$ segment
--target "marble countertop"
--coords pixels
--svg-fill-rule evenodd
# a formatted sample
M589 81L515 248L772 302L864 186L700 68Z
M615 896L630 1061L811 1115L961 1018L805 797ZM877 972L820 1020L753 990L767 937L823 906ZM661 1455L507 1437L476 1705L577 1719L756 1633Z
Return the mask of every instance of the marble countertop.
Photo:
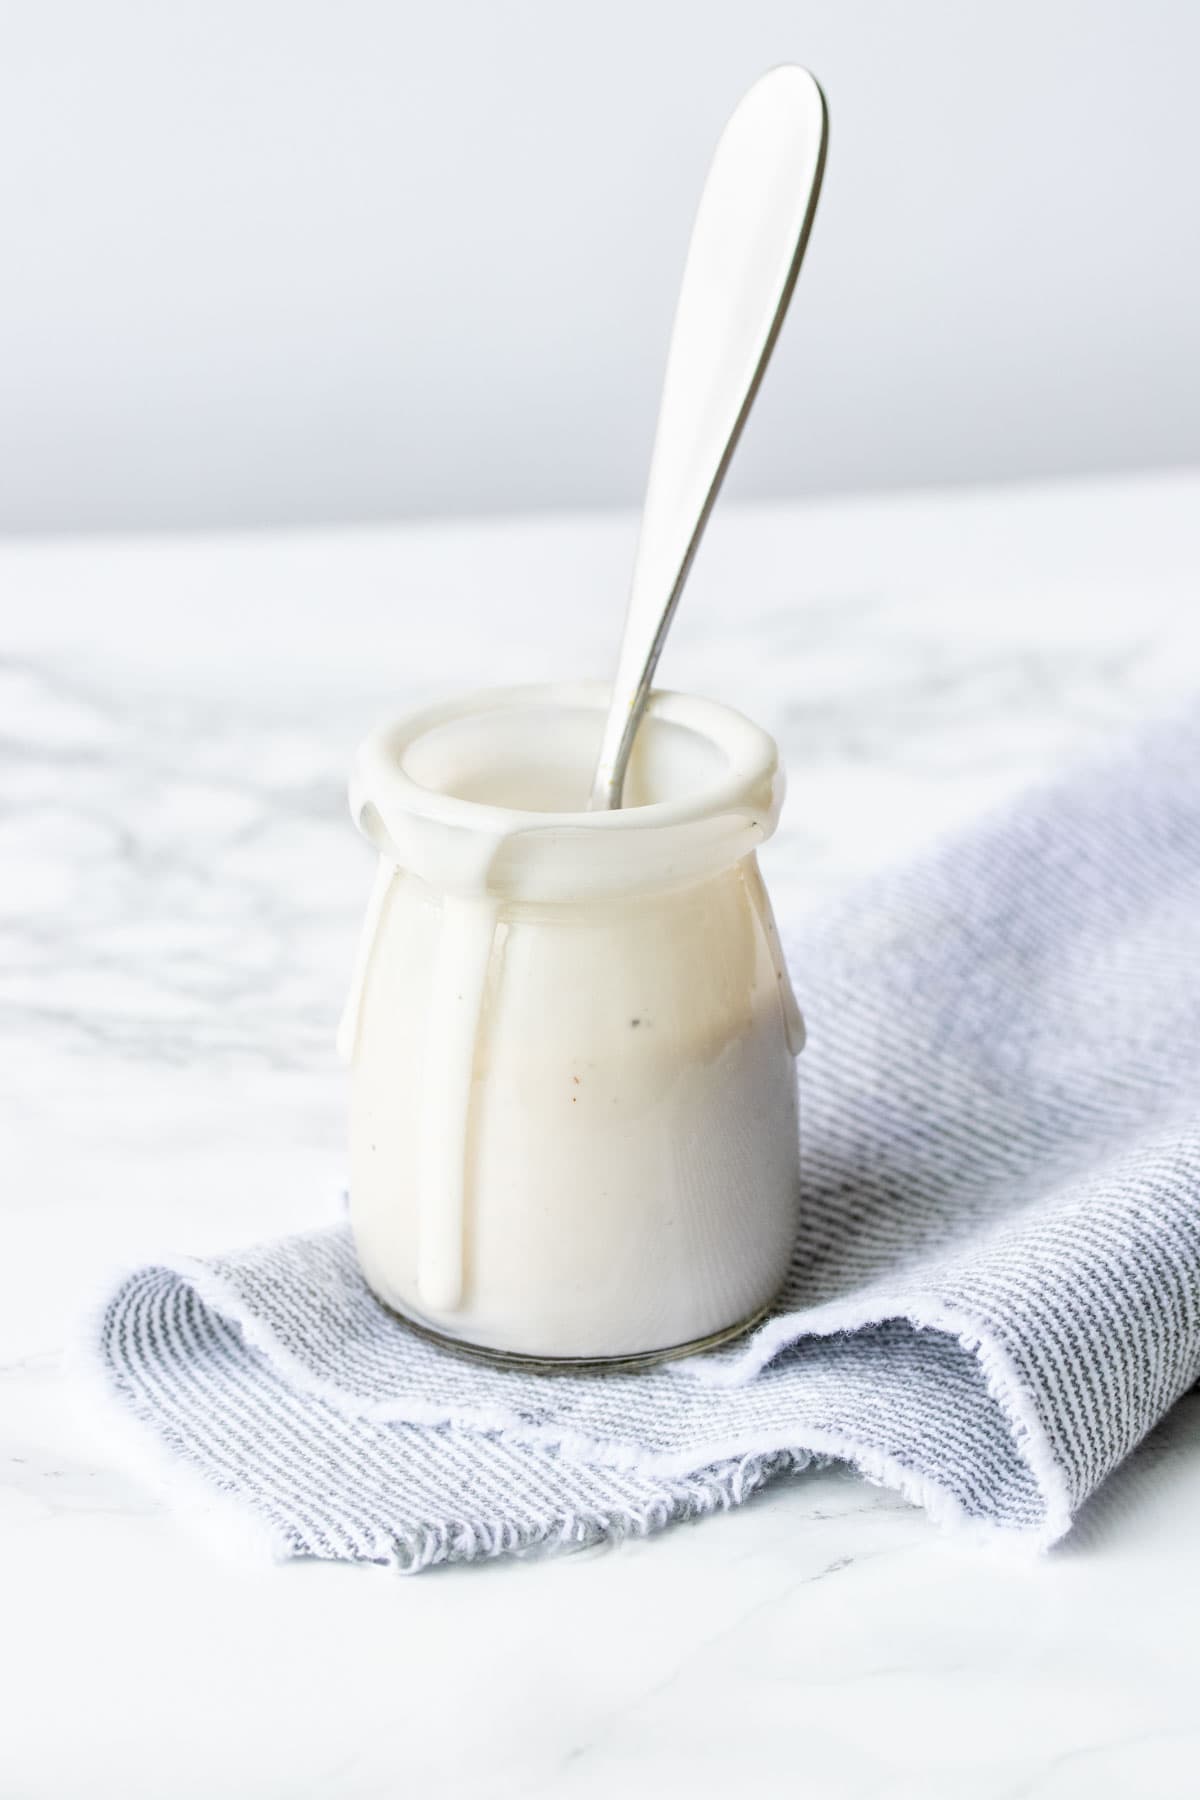
M1186 1794L1200 1781L1194 1618L1200 1591L1200 1397L1190 1396L1103 1490L1062 1547L1037 1561L966 1550L891 1495L835 1470L777 1485L742 1509L612 1551L400 1577L341 1565L240 1566L217 1561L129 1474L63 1373L64 1350L113 1271L169 1247L201 1252L326 1218L343 1172L344 1081L331 1041L372 867L344 812L344 777L353 744L374 719L454 685L604 673L611 660L633 541L629 516L264 535L0 545L3 1007L0 1040L6 1178L0 1216L0 1800L381 1797L400 1793L567 1800L797 1791L827 1800L1065 1800ZM1200 475L719 512L661 673L666 683L720 694L777 732L792 773L786 824L765 859L779 913L794 921L836 889L1200 685Z

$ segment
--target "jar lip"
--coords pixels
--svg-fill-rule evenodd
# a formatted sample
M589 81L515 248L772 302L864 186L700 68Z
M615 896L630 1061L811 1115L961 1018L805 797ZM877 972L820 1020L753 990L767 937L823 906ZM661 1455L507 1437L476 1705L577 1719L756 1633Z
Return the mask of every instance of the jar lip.
M373 729L359 750L359 792L374 790L379 776L385 779L389 806L461 829L504 834L563 831L611 834L687 824L720 815L731 808L744 808L758 788L763 811L770 812L780 765L778 747L769 733L736 710L715 700L671 690L654 690L647 708L648 716L692 731L722 753L726 767L721 777L679 797L621 809L549 811L510 808L468 799L419 782L402 764L406 750L425 735L454 721L516 708L587 709L602 714L609 701L610 687L602 682L528 684L472 690ZM768 831L775 820L762 820Z

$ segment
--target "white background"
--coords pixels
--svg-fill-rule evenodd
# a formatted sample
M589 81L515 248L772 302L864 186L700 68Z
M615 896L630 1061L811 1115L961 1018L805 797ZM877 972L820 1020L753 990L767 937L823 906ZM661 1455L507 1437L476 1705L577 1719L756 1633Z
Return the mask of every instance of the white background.
M1177 464L1200 456L1199 7L1184 0L904 0L512 0L173 0L166 6L119 0L9 0L0 48L0 528L23 531L333 520L632 502L641 491L669 322L692 211L716 131L744 87L774 61L806 61L826 85L833 118L828 180L797 303L730 483L751 496Z

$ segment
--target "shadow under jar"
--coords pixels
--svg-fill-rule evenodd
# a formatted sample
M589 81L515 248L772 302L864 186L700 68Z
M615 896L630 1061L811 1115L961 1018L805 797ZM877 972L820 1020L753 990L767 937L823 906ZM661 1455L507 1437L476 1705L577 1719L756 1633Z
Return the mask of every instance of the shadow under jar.
M804 1035L755 853L777 824L784 783L774 740L732 709L687 695L656 693L641 729L620 811L583 811L609 693L601 684L478 692L374 732L359 749L351 784L352 815L381 855L340 1040L351 1065L351 1221L363 1272L378 1298L421 1330L508 1362L647 1362L732 1335L763 1313L783 1283L797 1227L799 1152L794 1061Z

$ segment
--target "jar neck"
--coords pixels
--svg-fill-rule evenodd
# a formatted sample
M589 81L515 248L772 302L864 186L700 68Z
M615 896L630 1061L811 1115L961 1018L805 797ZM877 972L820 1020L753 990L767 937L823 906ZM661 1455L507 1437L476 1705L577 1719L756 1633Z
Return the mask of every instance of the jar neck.
M774 743L765 733L725 707L679 695L655 695L643 729L645 802L610 812L531 810L490 803L493 795L526 790L531 771L563 786L555 758L574 758L566 792L575 792L574 773L586 774L592 721L599 730L606 690L598 685L581 688L516 689L457 702L373 733L359 749L351 782L351 809L356 823L386 860L412 873L438 892L554 905L649 892L688 884L738 864L772 834L785 787Z

